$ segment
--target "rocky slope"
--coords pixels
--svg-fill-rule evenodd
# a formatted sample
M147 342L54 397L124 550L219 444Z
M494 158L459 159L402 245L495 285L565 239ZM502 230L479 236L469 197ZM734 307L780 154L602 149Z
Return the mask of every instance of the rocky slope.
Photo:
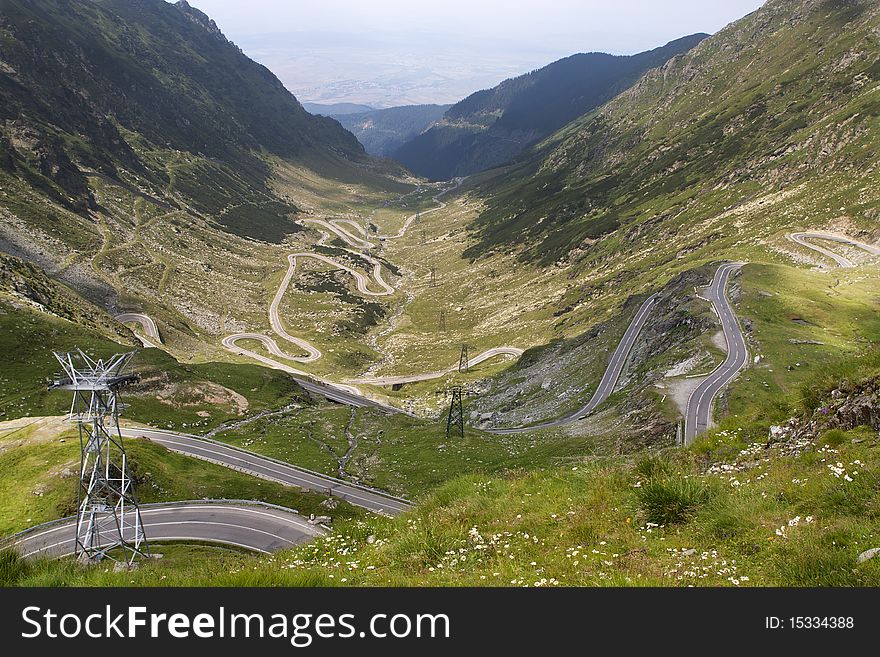
M283 157L301 157L312 151L332 150L345 157L358 158L363 152L358 143L333 120L311 116L268 70L245 57L204 14L182 2L172 6L161 0L100 0L93 2L72 2L68 0L4 1L0 15L0 120L0 157L5 174L26 182L65 207L77 211L97 208L86 177L93 171L157 197L169 196L168 187L198 208L208 209L212 201L194 185L176 184L159 152L185 152L232 167L244 180L230 196L244 197L264 192L269 170L258 153L261 149Z
M66 286L51 278L37 266L14 257L0 253L0 298L4 298L14 305L33 309L68 320L118 342L129 345L141 345L129 329L115 320L99 307L89 303Z
M269 70L246 57L208 16L183 1L173 4L161 0L7 0L0 9L0 251L25 259L111 312L149 307L159 320L172 323L188 341L200 330L219 335L230 305L242 310L261 301L261 284L282 259L270 249L300 231L297 216L315 209L314 199L338 193L363 194L367 183L381 195L384 185L395 185L396 171L369 158L355 138L331 118L311 116ZM227 290L223 295L206 293L219 288Z
M635 343L615 390L627 389L625 395L611 398L592 416L571 425L566 431L573 434L603 436L613 433L617 442L615 450L620 453L675 443L676 424L662 413L654 386L663 379L671 358L682 358L695 349L695 342L706 333L717 329L717 321L696 298L695 286L702 284L710 274L712 268L702 267L680 274L660 290L649 321ZM521 426L559 417L584 405L598 382L618 341L644 299L633 296L623 304L619 315L610 321L602 322L583 334L528 351L514 366L494 379L483 383L472 407L471 422L479 428L502 426Z
M858 381L843 380L839 386L831 390L820 406L809 416L804 418L792 418L785 424L771 427L767 444L781 442L793 442L801 440L811 440L831 430L849 431L859 427L869 427L875 431L880 431L880 376L874 376Z

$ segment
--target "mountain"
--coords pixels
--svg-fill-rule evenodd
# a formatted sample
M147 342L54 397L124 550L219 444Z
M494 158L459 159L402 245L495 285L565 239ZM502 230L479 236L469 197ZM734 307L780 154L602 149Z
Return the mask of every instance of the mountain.
M352 161L365 159L361 145L334 120L310 115L269 70L247 58L207 16L183 1L171 5L161 0L4 0L0 8L0 172L68 210L82 214L98 209L88 177L96 175L133 188L174 208L184 205L202 213L217 213L226 207L271 197L267 155L301 161L321 153ZM276 239L293 228L286 218L293 208L282 202L251 220L244 216L227 222L224 227L239 234ZM27 214L25 206L3 203L13 213ZM182 159L198 161L198 166L180 166Z
M389 157L405 143L425 131L436 121L440 119L451 105L414 105L375 110L365 112L329 115L339 121L341 125L354 134L370 155L382 157Z
M369 158L355 137L331 118L312 116L268 69L244 56L209 17L182 1L172 5L162 0L3 0L0 4L0 251L35 265L86 301L113 314L128 310L148 311L159 320L175 354L185 359L208 350L224 351L217 338L237 316L263 317L263 283L285 262L279 248L305 233L298 220L335 202L377 203L408 188L398 181L401 168ZM30 278L29 269L18 263L15 270Z
M126 421L203 437L251 452L247 463L227 450L215 463L168 452L158 441L128 440L130 465L142 502L240 498L296 509L334 530L272 557L170 544L170 557L119 572L70 560L28 559L0 551L0 585L83 584L462 585L877 586L880 582L876 540L880 413L880 271L870 247L861 254L829 241L852 268L790 238L812 228L880 243L880 8L876 0L776 0L640 77L618 94L527 147L505 165L475 174L456 185L423 185L386 161L369 158L336 121L306 115L270 74L241 58L208 17L186 5L128 1L0 2L0 86L4 116L0 165L0 250L23 252L31 263L0 253L0 349L6 357L0 383L0 533L10 534L69 514L77 505L75 466L80 446L61 417L70 398L44 385L56 368L51 351L79 347L96 356L137 347L136 335L113 318L115 306L155 318L160 346L140 349L134 364L141 381L124 391ZM397 519L351 507L331 484L312 494L254 477L259 455L414 501ZM301 369L395 404L407 413L325 403L296 385L287 373ZM689 445L677 429L693 398L716 424ZM720 394L702 395L702 382L729 358L745 366ZM466 423L458 436L444 430L447 408ZM320 348L321 360L296 357L304 339ZM722 290L703 287L720 272L733 272ZM100 301L91 305L57 281L61 278ZM204 536L180 516L181 536ZM467 390L457 410L445 391ZM504 435L485 431L503 426L532 428ZM297 220L324 220L300 231Z
M671 58L688 51L705 38L706 34L695 34L671 42L662 47L632 56L615 56L602 53L576 54L524 75L504 81L496 87L474 93L450 108L437 124L400 147L392 156L416 173L435 180L449 179L487 169L509 160L530 145L585 113L601 105L631 85L649 69L662 65Z
M302 105L310 113L323 116L334 117L350 114L357 114L371 111L375 109L368 105L352 103L335 103L331 104L311 103L307 102Z
M484 180L478 192L486 207L471 229L479 241L466 253L472 258L498 249L518 252L522 258L542 263L614 261L646 248L655 252L651 266L663 268L682 258L716 257L744 239L765 240L784 227L832 225L877 236L880 181L880 99L877 92L880 75L880 5L870 0L770 0L761 9L731 24L690 51L645 74L635 85L602 107L577 120L541 144L523 160Z

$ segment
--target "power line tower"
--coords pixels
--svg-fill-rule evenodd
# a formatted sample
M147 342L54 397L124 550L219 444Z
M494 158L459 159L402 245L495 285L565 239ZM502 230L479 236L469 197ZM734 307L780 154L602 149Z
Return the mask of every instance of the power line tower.
M441 308L439 312L438 321L438 327L441 332L445 332L447 327L447 311L445 308Z
M461 349L459 365L458 369L460 373L466 373L469 369L468 346L466 343L461 345Z
M458 433L460 437L464 437L463 389L461 386L454 386L451 390L451 401L447 420L446 435L448 437L454 432Z
M421 244L423 244L423 245L427 243L427 238L425 229L421 229Z
M121 387L138 380L137 375L122 373L136 352L117 354L107 360L91 358L80 350L75 353L54 353L64 372L49 385L50 389L70 390L74 393L68 419L78 425L81 448L80 484L78 494L75 555L82 561L98 561L106 557L117 560L110 552L119 549L122 555L119 561L133 562L136 557L148 555L144 530L119 426L119 409L118 392Z

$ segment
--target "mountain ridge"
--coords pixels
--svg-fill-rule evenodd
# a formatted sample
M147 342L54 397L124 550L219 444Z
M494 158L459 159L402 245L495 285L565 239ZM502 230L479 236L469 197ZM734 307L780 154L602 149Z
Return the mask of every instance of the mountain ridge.
M88 196L85 171L95 171L119 182L139 186L155 197L165 196L171 181L164 165L154 159L158 151L182 151L204 159L234 166L244 177L245 195L266 194L269 172L260 152L297 159L315 151L331 151L341 158L355 160L365 156L361 145L332 119L310 116L269 70L246 57L207 16L185 3L169 4L161 0L96 0L86 3L58 0L6 1L1 18L0 116L7 124L0 137L0 158L6 170L38 187L74 212L94 208L94 200ZM212 205L192 186L189 194L178 187L176 193L206 212Z
M427 105L411 105L336 115L328 115L339 121L341 125L355 135L369 154L379 157L391 157L404 143L425 131L449 109L451 105L425 104Z
M757 11L728 26L690 51L651 71L613 100L567 125L497 175L487 175L478 183L487 207L472 228L481 241L467 252L471 258L493 249L524 249L523 256L545 263L582 258L607 247L618 251L623 245L613 235L635 236L677 216L664 234L685 230L684 221L704 221L771 191L790 195L802 183L810 185L817 200L876 176L876 164L867 155L874 152L878 106L870 92L880 78L876 30L880 9L865 1L807 0L772 0ZM827 181L844 174L843 167L852 171L845 185L828 188ZM836 204L840 211L866 207L865 199ZM821 214L831 220L835 215L825 207Z
M574 54L523 75L505 80L495 87L475 92L450 108L434 126L404 144L393 154L394 158L420 175L433 179L445 179L474 173L501 164L515 156L528 146L586 112L602 104L636 81L644 72L695 46L708 35L700 33L677 39L657 48L630 56L618 56L595 52Z

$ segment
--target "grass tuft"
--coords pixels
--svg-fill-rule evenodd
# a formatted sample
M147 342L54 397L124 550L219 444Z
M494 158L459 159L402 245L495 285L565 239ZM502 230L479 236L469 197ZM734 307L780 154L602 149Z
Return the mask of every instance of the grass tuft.
M647 521L661 525L681 524L689 520L696 510L710 498L709 491L705 483L693 479L676 476L663 479L654 478L650 480L637 490L638 501Z

